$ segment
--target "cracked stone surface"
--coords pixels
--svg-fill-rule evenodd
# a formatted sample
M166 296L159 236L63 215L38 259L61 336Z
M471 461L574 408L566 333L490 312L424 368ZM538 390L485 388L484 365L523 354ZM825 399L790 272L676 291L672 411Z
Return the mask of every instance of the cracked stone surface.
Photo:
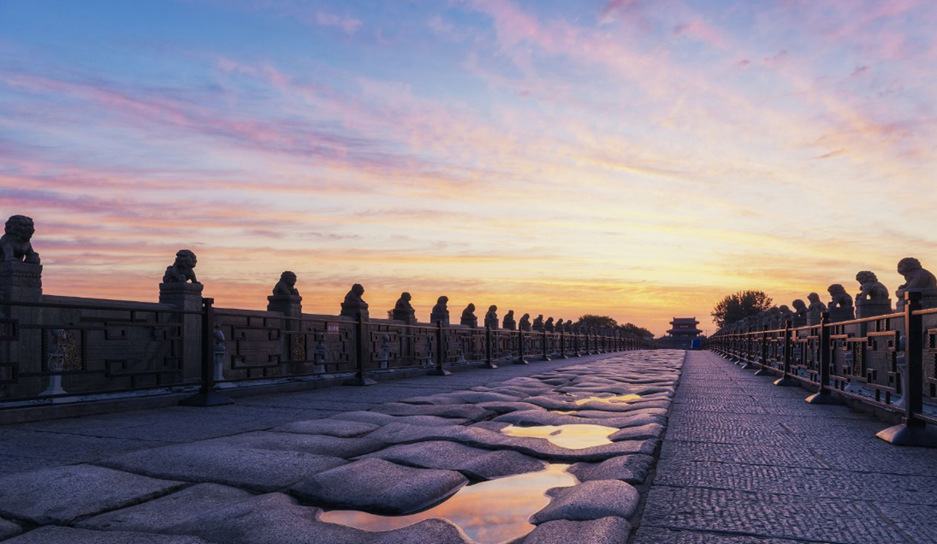
M523 544L567 544L578 543L601 544L625 544L632 527L625 519L610 516L590 521L570 521L562 520L546 522L538 526L523 540Z
M456 471L411 468L375 458L369 458L320 473L293 486L290 491L301 500L315 504L329 505L332 509L351 509L386 515L402 515L422 510L440 502L451 495L469 481Z
M0 478L0 513L6 517L27 520L36 524L67 524L78 518L144 501L169 492L184 485L179 482L154 479L125 472L89 465L74 465L44 469L38 471L8 475Z
M386 446L383 442L367 438L342 438L326 435L311 435L258 431L205 441L203 444L211 446L228 446L251 449L301 452L332 457L351 458L372 452Z
M629 484L616 480L593 480L572 487L551 489L547 493L552 499L548 506L531 516L530 523L539 524L556 520L587 521L612 516L627 518L632 515L637 507L640 497L636 489Z

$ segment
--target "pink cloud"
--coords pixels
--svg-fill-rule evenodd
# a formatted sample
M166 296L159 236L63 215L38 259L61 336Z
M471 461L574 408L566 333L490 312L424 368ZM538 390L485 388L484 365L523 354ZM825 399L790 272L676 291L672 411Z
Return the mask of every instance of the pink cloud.
M317 11L315 20L317 24L323 26L338 27L344 30L347 35L353 35L363 23L358 19L346 16L341 16L322 11Z

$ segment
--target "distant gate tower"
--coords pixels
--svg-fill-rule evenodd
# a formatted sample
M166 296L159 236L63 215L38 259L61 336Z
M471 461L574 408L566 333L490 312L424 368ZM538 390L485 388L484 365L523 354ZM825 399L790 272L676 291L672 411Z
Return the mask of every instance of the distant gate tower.
M695 317L687 318L680 318L674 317L670 323L672 328L666 332L670 335L667 342L668 346L674 349L692 349L694 346L694 341L698 339L702 331L696 327L700 324Z

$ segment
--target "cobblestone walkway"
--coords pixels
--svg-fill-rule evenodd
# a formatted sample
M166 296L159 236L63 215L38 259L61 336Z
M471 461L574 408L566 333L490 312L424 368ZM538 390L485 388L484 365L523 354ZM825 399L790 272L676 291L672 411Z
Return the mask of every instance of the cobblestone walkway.
M810 542L873 544L937 543L937 450L896 448L874 437L887 424L844 407L806 405L804 389L773 387L768 377L757 377L709 352L691 352L687 356L640 529L633 543L640 544L787 544Z
M177 407L48 421L0 428L0 538L6 544L469 544L479 543L544 544L624 544L630 534L672 401L685 353L664 350L626 353L457 373L449 377L419 377L362 388L339 388L239 399L234 405L211 408ZM430 513L426 518L401 520Z

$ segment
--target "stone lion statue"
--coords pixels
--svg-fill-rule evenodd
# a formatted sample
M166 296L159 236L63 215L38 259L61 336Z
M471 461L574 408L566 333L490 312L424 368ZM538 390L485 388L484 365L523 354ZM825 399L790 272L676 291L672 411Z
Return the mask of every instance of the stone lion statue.
M840 284L833 284L827 289L832 298L829 307L831 309L845 309L854 307L852 296L847 293L844 287Z
M860 292L856 297L857 302L861 301L884 302L889 300L889 291L883 284L878 281L876 274L870 271L861 271L856 275L856 279L860 286Z
M818 312L822 313L827 311L827 306L822 302L818 293L813 292L808 295L808 300L810 303L808 310L812 312Z
M516 324L514 310L509 310L505 315L503 319L502 326L506 329L511 330L515 330L517 325Z
M35 232L34 222L30 217L19 215L13 215L5 223L4 235L0 239L0 251L2 251L2 261L16 261L34 264L40 264L39 254L35 252L31 244L31 239Z
M530 319L530 313L525 313L521 318L519 323L519 327L521 331L530 331L532 327Z
M806 319L808 311L807 305L805 303L802 299L797 299L792 302L793 309L793 315L796 320Z
M544 326L544 330L548 332L554 332L555 330L554 318L550 317L546 321L543 326Z
M555 325L555 329L558 333L559 332L564 330L565 323L564 319L560 318L556 321Z
M432 314L448 314L448 308L447 306L449 298L445 296L439 296L437 301L432 310Z
M533 329L535 330L540 331L544 329L544 318L542 314L541 314L536 318L534 320L533 325Z
M176 254L174 264L167 268L163 278L163 283L183 283L190 281L194 284L198 283L194 270L197 264L197 259L195 253L187 249L181 249Z
M474 327L477 326L477 318L475 314L476 307L473 303L469 303L462 313L461 318L461 323L462 325Z
M278 296L298 296L299 292L295 287L297 280L296 274L290 271L284 271L281 275L280 279L273 289L273 295Z
M497 329L499 325L499 320L497 314L497 309L498 309L496 305L491 305L488 310L485 316L484 321L486 326L489 326L493 329Z
M409 312L413 310L411 302L412 298L411 294L408 292L403 292L395 304L395 312Z
M932 273L923 268L919 260L912 257L902 259L898 264L897 270L904 278L907 282L898 288L896 295L899 300L904 300L904 291L911 290L937 289L937 280Z
M353 306L367 308L368 306L362 297L365 291L364 287L361 284L355 283L345 297L343 304Z
M786 322L793 319L795 313L786 305L781 305L779 309L778 322L778 327L783 327Z

